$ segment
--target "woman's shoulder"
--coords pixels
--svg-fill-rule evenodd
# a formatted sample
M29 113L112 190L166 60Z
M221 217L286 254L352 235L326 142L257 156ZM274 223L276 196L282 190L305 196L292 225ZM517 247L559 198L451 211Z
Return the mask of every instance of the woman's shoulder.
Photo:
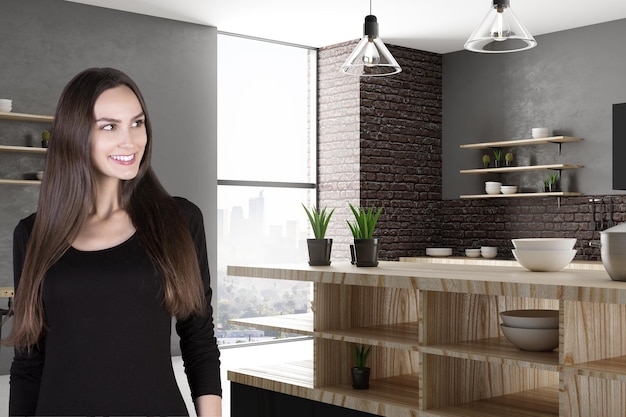
M33 228L33 226L35 221L36 213L33 213L28 216L20 220L17 225L15 229L16 232L30 234Z
M182 211L185 217L189 223L194 223L195 221L202 220L202 213L199 207L195 204L189 200L183 197L173 197L179 207Z

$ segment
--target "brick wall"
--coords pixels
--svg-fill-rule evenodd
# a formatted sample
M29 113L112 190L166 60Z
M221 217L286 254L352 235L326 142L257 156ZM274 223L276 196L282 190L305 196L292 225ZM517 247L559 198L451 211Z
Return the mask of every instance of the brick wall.
M326 236L334 238L333 260L349 260L348 246L352 239L345 220L353 218L347 204L384 207L375 235L381 242L380 260L395 260L404 256L424 256L426 247L453 247L456 255L462 255L466 247L498 246L500 258L511 258L511 238L538 237L577 237L577 259L600 260L600 249L589 247L589 241L599 239L599 231L590 231L590 217L589 196L560 198L527 198L442 200L441 180L442 170L441 55L387 45L403 70L399 75L377 78L359 78L342 74L339 69L357 42L347 42L321 49L318 54L319 100L318 105L319 159L318 163L319 205L337 208ZM615 213L613 220L617 223L625 221L626 196L593 196L613 203ZM608 220L608 205L605 205L604 226ZM598 221L600 208L596 206Z

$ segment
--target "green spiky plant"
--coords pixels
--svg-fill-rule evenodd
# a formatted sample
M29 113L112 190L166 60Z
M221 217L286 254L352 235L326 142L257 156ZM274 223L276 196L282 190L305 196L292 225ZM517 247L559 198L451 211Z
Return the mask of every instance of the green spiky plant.
M367 350L365 345L361 344L360 346L354 345L356 344L351 344L351 350L353 358L358 369L366 369L367 360L371 352L371 346L367 346Z
M314 235L316 239L324 239L329 222L332 215L335 209L333 209L329 212L327 212L327 208L325 206L320 212L314 205L310 209L302 204L302 205L305 210L310 223L313 230Z
M371 207L366 211L363 207L355 208L352 204L348 204L355 218L354 222L347 221L348 224L354 238L355 239L372 239L376 224L383 209L382 207L375 211L375 207Z
M493 150L494 157L496 161L500 161L502 160L503 150L499 148L497 148Z

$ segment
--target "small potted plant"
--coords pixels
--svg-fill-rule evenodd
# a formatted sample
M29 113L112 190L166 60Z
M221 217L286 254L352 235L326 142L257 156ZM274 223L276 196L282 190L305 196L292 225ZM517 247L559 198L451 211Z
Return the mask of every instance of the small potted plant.
M497 148L493 150L494 160L494 166L496 167L500 167L502 164L503 149Z
M491 159L489 155L485 154L482 157L483 168L488 168L491 161Z
M44 130L41 134L41 140L42 148L48 148L48 145L50 137L50 133L48 130Z
M557 190L557 183L559 175L558 172L556 172L549 175L546 180L547 182L547 191L552 192L558 191Z
M321 266L330 265L331 261L330 261L332 246L332 239L326 239L325 236L328 225L331 217L334 212L334 208L328 212L326 206L320 211L314 206L309 209L303 204L305 210L313 231L315 238L311 239L307 239L307 243L309 255L309 265L314 266Z
M371 346L359 345L351 344L351 350L355 365L352 369L353 387L355 389L368 389L369 387L370 368L366 366L368 358L371 352Z
M378 258L379 244L378 239L373 237L374 230L379 217L382 212L382 207L377 210L371 206L367 211L363 207L355 208L352 204L348 204L355 218L354 222L347 221L349 227L352 233L354 240L354 244L349 248L351 249L352 263L357 266L374 267L378 265Z
M513 164L513 160L514 158L513 153L509 152L505 154L505 165L508 166L512 166Z

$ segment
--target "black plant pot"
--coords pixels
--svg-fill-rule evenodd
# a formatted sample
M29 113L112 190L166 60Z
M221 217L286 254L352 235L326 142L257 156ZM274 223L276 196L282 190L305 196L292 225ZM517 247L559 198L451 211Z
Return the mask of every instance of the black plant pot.
M358 390L367 389L369 388L370 368L365 368L361 369L357 367L353 367L352 370L353 388Z
M330 260L332 247L332 239L307 239L307 243L309 256L309 265L314 266L326 266L331 264Z
M354 239L354 245L350 245L351 252L352 264L354 264L358 267L374 267L378 265L378 260L379 244L378 239L374 238L375 239Z

